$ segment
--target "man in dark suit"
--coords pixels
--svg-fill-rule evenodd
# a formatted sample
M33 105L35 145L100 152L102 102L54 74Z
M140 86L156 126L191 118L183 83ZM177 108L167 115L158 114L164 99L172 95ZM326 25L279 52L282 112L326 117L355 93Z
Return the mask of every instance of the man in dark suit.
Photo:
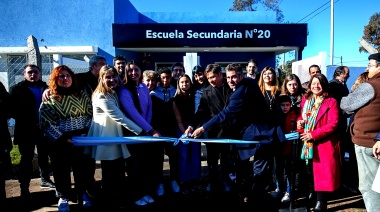
M50 179L50 172L49 157L54 157L50 149L50 143L45 136L39 125L39 107L42 101L42 94L47 87L47 83L41 80L41 71L39 67L33 64L28 64L24 66L24 80L18 83L10 88L11 104L11 115L15 120L14 138L13 143L17 145L21 156L20 165L20 171L19 180L21 192L21 199L26 201L30 199L31 195L29 189L30 180L33 173L33 166L32 162L35 154L35 148L37 145L38 159L38 163L40 170L41 182L40 186L43 188L55 188L54 184Z
M188 130L192 129L204 123L204 122L217 115L227 104L228 99L231 93L231 91L223 75L221 66L216 64L208 64L205 70L205 74L210 85L203 90L199 106L194 119L190 124ZM211 193L211 197L223 191L228 192L230 191L229 178L229 174L233 171L231 166L232 162L230 153L231 146L230 144L210 143L206 143L208 172L209 176L209 183L205 190ZM206 137L210 138L222 138L227 136L229 127L227 122L222 125L213 126L208 132ZM222 180L219 183L219 169L218 162L220 158L220 172Z
M274 142L286 140L280 127L275 124L269 108L256 82L250 78L245 78L241 69L236 64L230 64L225 68L227 81L229 86L233 91L225 108L218 114L193 132L192 137L196 138L213 126L225 123L226 122L230 123L231 128L229 134L229 138L256 141L261 142L256 145L249 145L237 144L240 161L240 166L248 166L250 157L254 156L253 167L253 179L252 190L248 192L249 199L254 201L254 207L269 207L269 205L264 205L265 199L268 195L265 189L272 179L272 163L273 159L271 146ZM238 172L236 176L247 180L250 173Z

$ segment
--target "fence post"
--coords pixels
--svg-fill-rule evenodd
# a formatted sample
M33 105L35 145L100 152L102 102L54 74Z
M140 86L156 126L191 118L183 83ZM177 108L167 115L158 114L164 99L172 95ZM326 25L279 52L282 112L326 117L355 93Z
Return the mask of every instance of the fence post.
M29 37L28 35L27 42L28 51L27 55L28 63L36 65L42 70L42 65L41 56L38 45L37 39L32 35L30 35Z

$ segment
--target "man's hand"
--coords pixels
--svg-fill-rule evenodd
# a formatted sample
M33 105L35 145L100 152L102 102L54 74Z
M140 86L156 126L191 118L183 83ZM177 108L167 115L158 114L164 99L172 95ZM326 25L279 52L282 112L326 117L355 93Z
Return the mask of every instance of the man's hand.
M188 127L185 131L184 134L187 135L194 133L193 132L193 128L192 127Z
M49 97L51 93L50 89L45 89L42 95L42 100L43 102L49 100Z
M380 141L376 141L376 142L372 149L373 149L373 153L374 157L375 157L380 160Z
M191 137L196 138L200 136L204 133L204 128L202 127L197 128L192 134Z

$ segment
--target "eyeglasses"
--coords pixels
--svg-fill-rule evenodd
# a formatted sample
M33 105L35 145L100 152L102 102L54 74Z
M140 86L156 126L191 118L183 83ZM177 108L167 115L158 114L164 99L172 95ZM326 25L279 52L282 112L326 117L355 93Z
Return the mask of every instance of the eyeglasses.
M71 75L61 75L57 77L60 77L58 78L62 80L65 79L70 79L71 77Z

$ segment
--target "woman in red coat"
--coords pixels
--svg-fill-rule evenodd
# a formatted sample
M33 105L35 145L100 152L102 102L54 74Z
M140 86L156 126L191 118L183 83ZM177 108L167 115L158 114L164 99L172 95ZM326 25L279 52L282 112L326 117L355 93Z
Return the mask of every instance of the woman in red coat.
M337 132L339 116L339 107L335 99L329 96L329 86L327 78L322 74L315 74L311 79L308 85L308 89L301 102L301 115L298 119L297 125L297 129L301 130L300 139L308 146L312 146L309 152L303 152L308 169L309 180L309 185L314 187L314 191L310 191L309 200L311 200L315 190L317 197L317 201L313 211L327 211L327 204L326 193L336 191L340 185L340 147ZM313 159L307 160L308 153Z

